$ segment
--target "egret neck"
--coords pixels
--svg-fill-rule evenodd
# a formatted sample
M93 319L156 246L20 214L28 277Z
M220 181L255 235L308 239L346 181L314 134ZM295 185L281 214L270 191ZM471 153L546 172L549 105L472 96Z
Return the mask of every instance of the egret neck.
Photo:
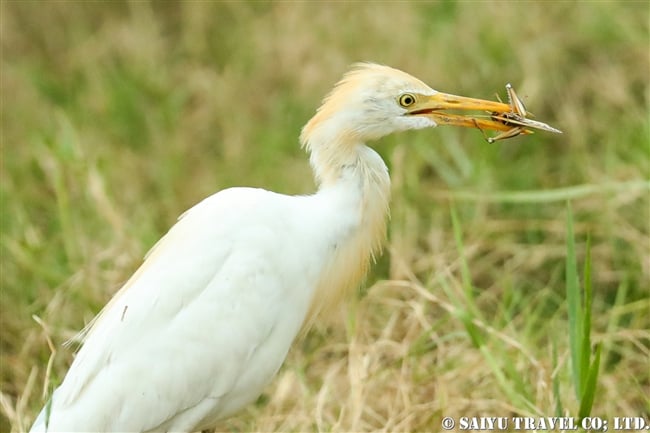
M301 135L302 144L310 153L310 161L318 187L315 199L333 206L336 217L345 219L348 223L339 225L345 229L333 233L330 247L307 314L303 330L308 329L317 316L336 306L349 292L356 289L366 275L371 263L380 252L386 231L386 221L389 213L390 179L386 165L378 153L361 141L359 135L336 124L338 117L324 118L325 110L319 110L318 114L307 123Z

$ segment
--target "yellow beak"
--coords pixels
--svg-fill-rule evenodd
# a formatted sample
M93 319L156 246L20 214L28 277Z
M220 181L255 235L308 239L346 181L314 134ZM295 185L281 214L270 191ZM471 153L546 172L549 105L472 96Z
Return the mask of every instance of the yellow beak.
M496 116L505 115L512 113L512 106L504 103L460 96L438 92L431 96L418 97L415 103L408 108L407 115L418 115L425 116L430 118L440 125L449 125L476 128L483 130L489 130L506 131L511 130L513 126L495 118ZM488 112L489 116L478 116L455 114L443 112L445 110L481 111Z

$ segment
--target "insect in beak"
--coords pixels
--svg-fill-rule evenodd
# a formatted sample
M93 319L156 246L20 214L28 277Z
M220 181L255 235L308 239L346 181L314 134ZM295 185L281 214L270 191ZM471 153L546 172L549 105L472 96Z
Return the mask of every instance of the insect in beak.
M528 119L527 116L533 116L526 109L524 104L518 96L509 82L506 87L509 105L511 110L505 113L493 112L491 116L492 120L500 122L507 126L511 126L511 128L498 134L493 137L485 137L489 143L493 143L497 141L522 135L532 134L534 132L526 128L531 128L556 133L561 133L563 132L544 123Z
M495 137L485 137L487 141L491 143L520 135L533 134L532 128L557 133L562 132L544 123L528 119L529 113L511 85L507 83L506 87L508 98L508 104L503 103L437 92L432 95L419 98L411 97L406 115L425 116L430 118L440 125L446 125L477 128L483 132L490 130L499 131ZM461 114L465 111L481 111L489 113L488 116L483 115Z

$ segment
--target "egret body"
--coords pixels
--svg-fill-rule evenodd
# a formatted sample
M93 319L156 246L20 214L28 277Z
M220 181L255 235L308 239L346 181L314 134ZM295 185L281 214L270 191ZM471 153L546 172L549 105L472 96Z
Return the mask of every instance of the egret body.
M416 78L398 70L374 64L360 64L343 77L303 129L299 140L309 153L318 186L315 195L289 196L254 188L231 188L214 194L187 211L147 255L143 264L84 331L83 343L64 380L32 426L32 431L70 432L83 431L143 432L148 431L193 431L208 428L256 399L279 369L296 335L320 313L360 284L384 238L390 191L388 169L378 154L364 144L396 131L433 127L439 124L478 126L474 118L442 113L448 109L467 109L501 113L512 109L506 104L438 93ZM505 129L503 123L481 119L481 129Z

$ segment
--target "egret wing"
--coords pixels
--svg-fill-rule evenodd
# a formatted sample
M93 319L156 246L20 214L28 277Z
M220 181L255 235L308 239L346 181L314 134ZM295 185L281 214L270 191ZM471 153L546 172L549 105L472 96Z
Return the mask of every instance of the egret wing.
M237 189L236 193L224 191L209 198L192 209L173 227L148 256L142 266L109 303L88 331L84 342L63 383L55 393L51 407L50 431L138 431L193 428L198 423L224 416L255 399L280 366L304 318L289 316L282 310L288 287L310 283L291 279L297 273L284 266L276 249L286 237L282 218L268 218L268 212L281 214L285 200L268 200L276 209L264 205L267 196L291 198L260 190ZM249 368L249 362L256 362L256 368Z

